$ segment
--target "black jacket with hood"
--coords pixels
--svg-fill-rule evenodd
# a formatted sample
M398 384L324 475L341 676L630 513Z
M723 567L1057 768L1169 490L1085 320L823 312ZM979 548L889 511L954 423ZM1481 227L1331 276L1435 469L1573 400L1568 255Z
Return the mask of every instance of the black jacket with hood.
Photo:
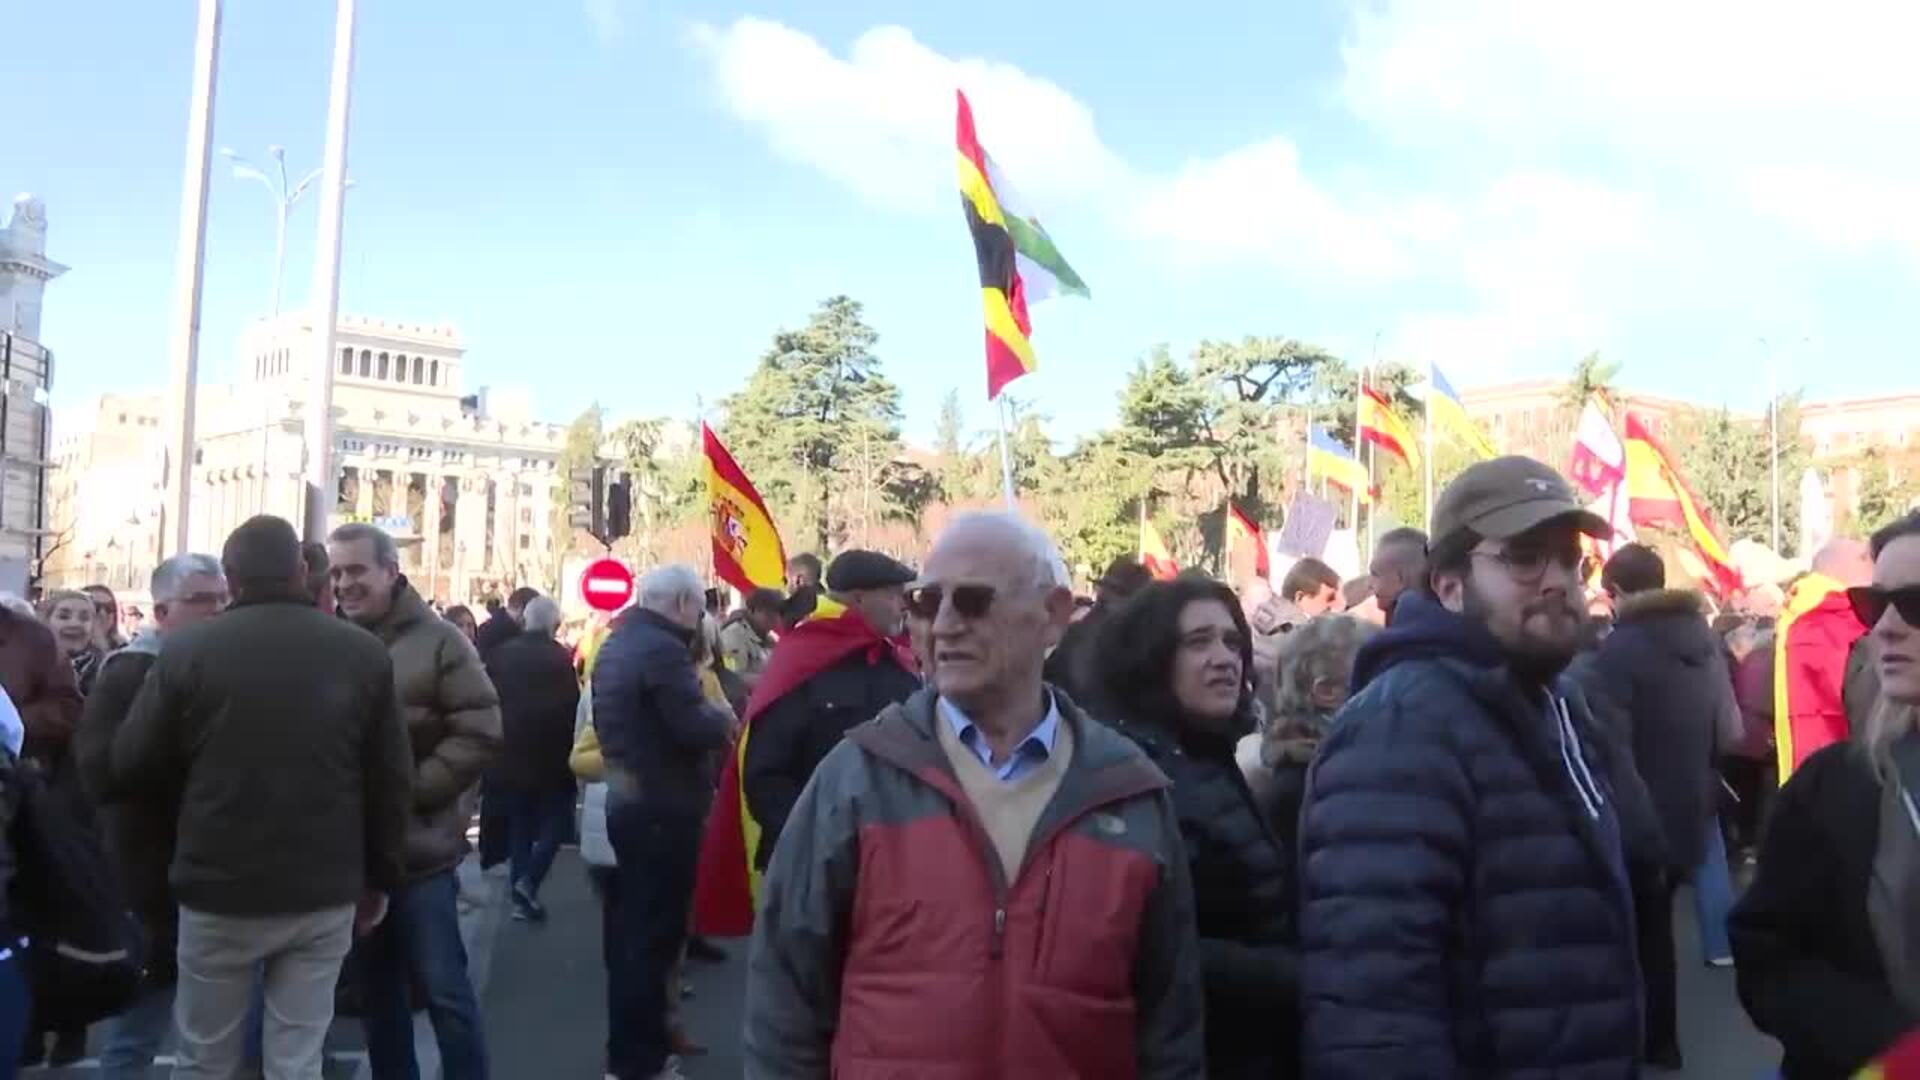
M1291 1021L1298 992L1298 954L1290 844L1281 844L1269 830L1234 758L1234 737L1180 729L1176 721L1140 716L1138 710L1125 716L1119 726L1173 782L1172 797L1191 873L1205 998L1208 1075L1216 1080L1270 1080L1298 1076L1298 1031Z
M1447 611L1425 593L1400 598L1393 626L1361 648L1353 675L1357 693L1339 714L1311 770L1301 826L1301 977L1304 1075L1321 1080L1431 1080L1448 1077L1638 1076L1642 1022L1632 903L1604 760L1582 700L1559 680L1545 687L1519 680L1506 665L1504 650L1483 625Z
M1615 625L1595 653L1584 687L1590 699L1603 695L1614 707L1604 712L1624 727L1618 732L1649 792L1663 838L1667 869L1677 875L1690 874L1702 859L1707 828L1717 811L1716 745L1732 745L1740 720L1722 644L1706 620L1703 599L1694 591L1652 590L1621 597Z

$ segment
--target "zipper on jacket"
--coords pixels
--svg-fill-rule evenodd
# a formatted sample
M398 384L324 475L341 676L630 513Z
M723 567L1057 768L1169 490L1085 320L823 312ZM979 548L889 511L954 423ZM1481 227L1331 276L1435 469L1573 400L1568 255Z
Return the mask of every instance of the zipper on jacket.
M990 956L999 957L1002 953L1007 913L1005 907L997 907L994 912L993 921L993 931L990 948Z

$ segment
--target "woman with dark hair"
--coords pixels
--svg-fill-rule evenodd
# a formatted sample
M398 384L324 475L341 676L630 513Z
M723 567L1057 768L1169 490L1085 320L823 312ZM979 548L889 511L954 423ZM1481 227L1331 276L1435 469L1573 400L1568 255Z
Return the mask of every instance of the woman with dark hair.
M478 623L470 608L464 605L455 605L446 609L442 614L442 618L458 628L470 643L476 640Z
M1853 741L1830 744L1808 757L1778 792L1761 838L1757 875L1729 920L1740 998L1755 1026L1781 1042L1785 1080L1840 1080L1854 1075L1920 1023L1920 782L1920 512L1882 528L1872 539L1872 584L1847 589L1847 601L1873 638L1882 694L1865 729Z
M1260 813L1234 758L1236 740L1253 728L1252 644L1249 625L1232 590L1209 579L1189 577L1147 585L1102 626L1095 657L1102 696L1113 705L1112 718L1173 781L1173 797L1191 869L1206 1002L1208 1075L1218 1080L1287 1078L1298 1075L1295 897L1287 860Z

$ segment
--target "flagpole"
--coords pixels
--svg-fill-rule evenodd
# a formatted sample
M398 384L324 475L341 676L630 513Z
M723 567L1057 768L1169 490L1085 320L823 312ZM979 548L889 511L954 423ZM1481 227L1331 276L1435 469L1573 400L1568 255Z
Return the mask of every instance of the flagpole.
M1367 368L1363 366L1360 373L1356 393L1353 435L1353 445L1357 460L1364 461L1360 456L1362 443L1360 428L1360 414L1367 381ZM1350 492L1349 525L1355 530L1356 544L1358 544L1359 524L1360 491ZM1367 481L1370 487L1370 474Z
M1005 396L996 397L999 445L1002 469L1003 490L1007 511L1015 511L1016 505L1012 460L1009 447L1007 409Z

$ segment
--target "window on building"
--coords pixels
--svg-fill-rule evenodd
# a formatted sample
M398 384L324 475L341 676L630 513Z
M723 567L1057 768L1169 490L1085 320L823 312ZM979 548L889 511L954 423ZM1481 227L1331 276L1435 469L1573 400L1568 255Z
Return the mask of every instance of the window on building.
M423 384L425 380L425 359L420 357L415 357L412 368L411 377L412 384L418 385Z
M523 551L531 549L531 537L526 534L521 534L518 539L518 546Z
M521 525L529 527L532 523L532 508L522 507L519 516Z
M429 380L430 384L436 386L440 385L440 363L437 359L431 361L430 365Z
M353 367L353 350L349 347L342 349L340 363L340 374L345 375L351 375Z
M381 380L390 379L391 365L390 353L382 352L378 355L377 378Z
M372 354L370 350L363 349L360 354L358 369L358 375L363 378L370 377L372 361Z

